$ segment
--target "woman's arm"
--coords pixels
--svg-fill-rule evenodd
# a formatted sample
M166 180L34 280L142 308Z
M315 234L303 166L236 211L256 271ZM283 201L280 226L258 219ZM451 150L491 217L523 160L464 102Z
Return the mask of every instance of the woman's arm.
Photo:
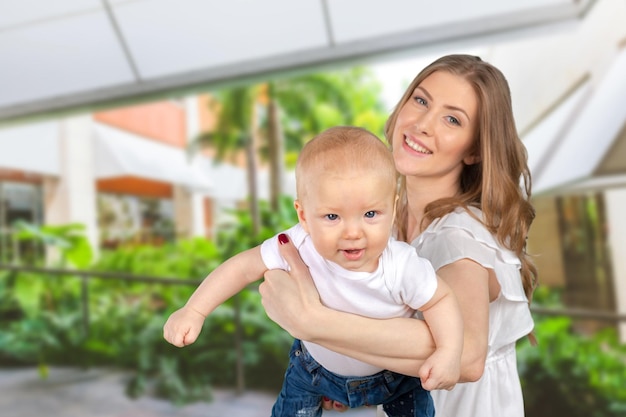
M464 337L463 351L461 358L461 377L459 382L470 382L478 380L483 375L487 351L489 316L489 305L490 301L489 292L489 270L469 259L463 259L440 268L436 274L449 285L456 296L463 317Z
M374 365L408 375L418 376L418 371L423 363L434 351L435 347L431 333L423 320L401 318L384 320L379 320L336 311L323 306L308 270L301 260L295 247L290 243L280 245L280 251L291 267L290 273L274 270L266 272L265 279L260 288L263 304L269 317L295 337L320 344L330 349ZM470 260L462 259L439 269L437 273L452 289L460 306L464 324L464 344L461 362L461 372L460 383L478 380L484 371L487 348L489 299L489 270Z
M418 376L418 371L422 364L434 351L434 342L427 325L421 320L402 318L380 320L337 311L326 307L321 304L318 293L307 268L301 260L295 247L290 243L280 245L281 253L290 265L290 273L278 270L267 271L260 288L263 304L269 317L295 337L322 345L332 350L378 366L408 375Z

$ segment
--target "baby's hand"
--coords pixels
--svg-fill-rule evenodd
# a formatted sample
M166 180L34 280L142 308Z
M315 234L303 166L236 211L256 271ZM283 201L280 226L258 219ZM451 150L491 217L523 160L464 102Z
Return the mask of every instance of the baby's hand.
M205 318L203 315L189 307L185 306L171 314L164 326L163 332L165 340L177 347L183 347L194 343L201 331Z
M436 390L440 389L451 390L456 384L460 377L460 355L455 352L448 352L443 349L437 349L423 364L419 371L421 382L424 389L429 390Z

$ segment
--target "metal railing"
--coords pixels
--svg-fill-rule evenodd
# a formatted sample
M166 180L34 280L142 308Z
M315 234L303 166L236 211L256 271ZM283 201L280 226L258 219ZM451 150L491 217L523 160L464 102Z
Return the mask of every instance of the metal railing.
M626 321L626 314L622 314L611 312L588 309L580 308L566 308L556 309L532 306L531 304L531 311L536 314L550 316L564 316L576 319L584 319L617 323Z
M171 285L182 285L197 286L201 281L199 280L165 277L143 276L131 274L97 271L91 271L57 268L46 268L0 264L0 270L7 270L16 272L31 273L38 273L44 275L65 276L69 275L73 276L77 276L82 280L81 291L81 301L83 317L83 325L85 334L89 334L89 305L88 301L89 295L88 280L93 279L118 280L122 281L137 282Z
M198 286L202 280L194 279L184 279L169 277L142 276L138 275L121 273L55 268L47 268L0 264L0 270L29 273L39 273L44 275L67 276L78 276L81 280L81 298L82 318L85 334L89 333L89 293L88 280L93 279L116 280L159 284L172 285ZM612 322L616 324L620 322L626 321L626 314L619 314L612 312L578 308L561 308L557 309L531 306L532 313L540 315L553 316L563 316L575 319L583 319ZM235 330L236 372L237 393L243 392L245 386L243 368L242 341L242 327L239 309L236 302L235 309Z
M170 277L160 277L101 271L91 271L71 269L55 268L45 268L28 266L0 264L0 270L6 270L21 273L36 273L44 275L51 275L59 277L64 276L78 276L81 280L81 299L82 321L83 329L86 336L89 332L90 315L89 312L89 289L88 280L93 279L116 280L121 281L171 285L198 286L202 280L196 279L185 279ZM235 313L234 317L235 331L236 373L236 390L238 394L243 393L245 385L242 342L243 326L242 328L240 307L238 298L235 298Z
M46 268L16 265L0 264L0 270L7 270L17 272L37 273L60 276L65 275L79 276L82 280L82 296L83 324L88 332L89 321L88 300L89 293L88 288L88 279L96 279L117 280L158 284L173 285L177 285L198 286L202 280L196 279L184 279L169 277L163 277L147 276L123 273L99 271L91 271L71 269L55 268ZM561 308L557 309L533 306L531 306L531 310L534 314L550 316L564 316L576 319L585 319L617 323L626 321L626 314L620 314L612 312L580 308Z

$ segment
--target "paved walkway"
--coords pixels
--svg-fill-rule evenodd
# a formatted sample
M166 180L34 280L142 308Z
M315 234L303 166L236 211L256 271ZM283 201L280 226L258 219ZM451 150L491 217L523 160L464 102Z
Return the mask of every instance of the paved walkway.
M268 417L275 397L269 394L249 392L237 397L233 392L214 390L214 400L210 403L200 402L178 407L168 401L149 397L133 399L127 397L124 392L127 375L117 371L96 369L84 370L69 368L52 368L48 379L42 380L35 369L0 369L0 417L182 417ZM343 413L331 412L324 412L324 416L345 417L375 417L375 408L360 408Z

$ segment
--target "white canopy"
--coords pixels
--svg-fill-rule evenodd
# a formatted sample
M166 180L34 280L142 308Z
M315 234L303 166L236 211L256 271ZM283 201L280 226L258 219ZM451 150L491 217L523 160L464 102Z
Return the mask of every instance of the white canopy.
M583 182L591 180L593 174L599 167L614 143L624 125L626 118L626 48L619 53L611 67L595 90L591 91L584 85L541 126L537 132L531 132L526 142L530 155L534 155L530 161L533 174L533 189L537 194L570 184L585 188ZM623 175L606 177L606 186L615 186L625 179ZM602 178L595 178L588 186L599 187L602 182Z
M60 170L59 151L59 125L57 121L51 122L41 122L8 128L0 129L0 168L17 170L46 175L59 175Z
M133 176L172 183L186 186L192 189L208 191L212 186L213 182L206 172L186 154L185 150L161 143L121 130L102 124L95 123L94 128L94 135L95 167L96 177L101 179L128 176Z
M427 2L410 0L111 0L21 0L0 2L0 121L73 109L89 111L97 107L119 105L130 101L161 98L176 91L181 92L289 71L310 70L333 63L349 61L353 62L398 52L417 51L453 43L479 42L485 44L494 39L524 35L580 18L595 1L591 0L536 0L514 1L490 0L440 0Z

